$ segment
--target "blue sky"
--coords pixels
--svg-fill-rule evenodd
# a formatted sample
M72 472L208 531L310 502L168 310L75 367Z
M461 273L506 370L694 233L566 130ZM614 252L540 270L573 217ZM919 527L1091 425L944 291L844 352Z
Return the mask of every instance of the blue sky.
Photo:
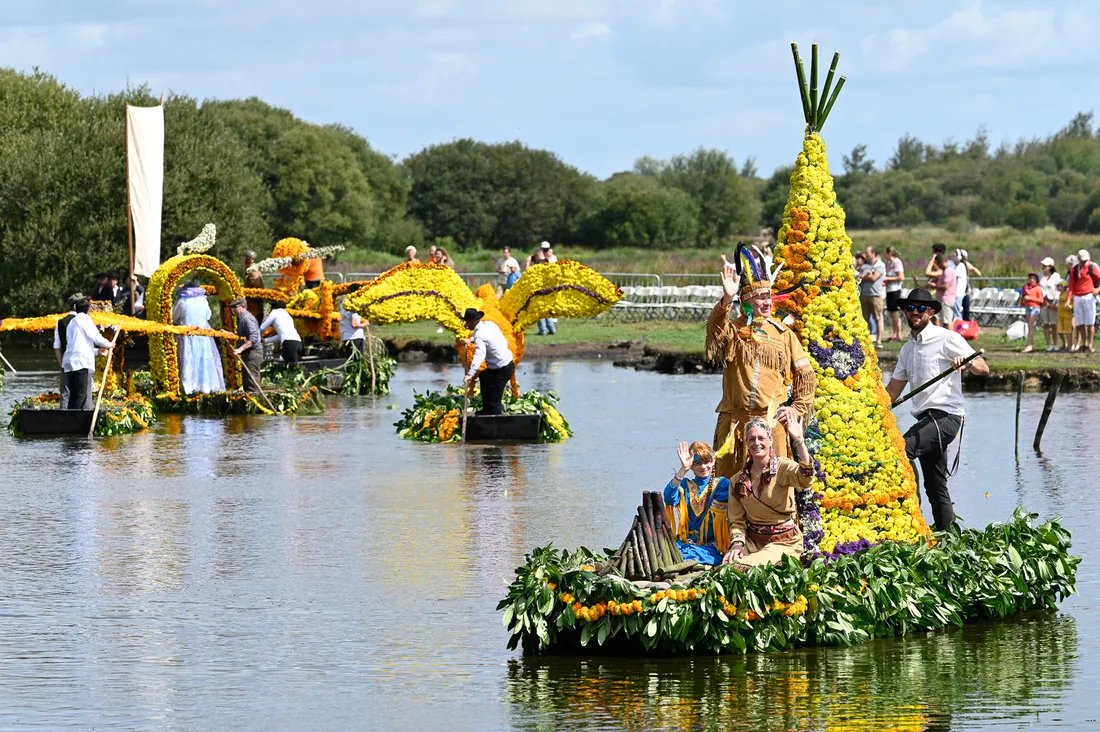
M228 0L76 0L61 2L0 2L0 65L26 70L38 67L84 93L104 93L139 84L203 99L257 96L313 122L342 122L365 136L379 150L401 158L428 145L466 136L487 141L516 140L556 152L564 161L601 177L628 168L642 155L664 157L703 146L727 150L739 163L751 155L764 175L794 160L803 127L789 44L795 40L807 59L811 42L819 42L825 60L838 50L848 82L823 132L836 171L853 144L866 143L879 166L889 156L899 136L909 133L931 142L968 139L983 125L994 143L1051 134L1098 99L1100 3L1087 0L813 2L712 0Z

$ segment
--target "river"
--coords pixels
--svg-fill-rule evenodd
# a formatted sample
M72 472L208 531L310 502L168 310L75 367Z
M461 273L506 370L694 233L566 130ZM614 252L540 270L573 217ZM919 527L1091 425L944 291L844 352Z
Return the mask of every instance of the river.
M525 362L519 377L522 388L555 389L577 437L563 444L503 447L426 445L399 440L391 426L415 390L437 389L460 380L457 366L400 365L390 396L373 401L330 398L326 414L293 418L167 418L146 433L121 438L18 440L0 434L0 728L133 730L466 729L977 729L997 727L1089 727L1100 721L1100 572L1100 487L1100 395L1060 396L1039 457L1029 448L1044 396L1024 395L1020 463L1012 455L1014 396L970 394L961 468L951 484L957 512L972 527L1007 518L1021 504L1045 518L1062 515L1080 555L1079 592L1056 612L856 646L741 657L676 659L526 658L505 649L507 635L494 608L525 551L538 545L617 547L643 489L657 490L676 466L675 442L710 438L720 383L717 376L668 376L614 368L604 361ZM48 374L10 376L0 406L50 388Z

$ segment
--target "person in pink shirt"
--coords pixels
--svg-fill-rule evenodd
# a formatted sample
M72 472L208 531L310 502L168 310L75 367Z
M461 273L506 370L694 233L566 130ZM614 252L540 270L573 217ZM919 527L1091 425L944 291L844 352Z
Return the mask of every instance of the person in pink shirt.
M937 253L934 258L936 268L940 270L940 274L936 281L936 299L942 303L946 313L952 313L956 298L957 276L954 266L949 266L945 256L941 253Z

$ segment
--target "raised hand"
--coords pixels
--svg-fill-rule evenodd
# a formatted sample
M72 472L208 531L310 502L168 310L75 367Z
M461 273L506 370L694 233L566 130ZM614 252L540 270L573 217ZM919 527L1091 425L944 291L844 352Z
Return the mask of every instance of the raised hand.
M739 275L737 274L735 265L729 262L723 253L722 257L723 263L723 269L721 275L721 281L726 299L731 300L736 298L739 286Z
M682 470L685 473L692 468L694 457L692 453L688 442L680 442L677 448L677 455L680 461Z
M802 441L804 433L803 426L796 410L789 407L782 407L777 413L777 419L784 427L791 439L798 443Z

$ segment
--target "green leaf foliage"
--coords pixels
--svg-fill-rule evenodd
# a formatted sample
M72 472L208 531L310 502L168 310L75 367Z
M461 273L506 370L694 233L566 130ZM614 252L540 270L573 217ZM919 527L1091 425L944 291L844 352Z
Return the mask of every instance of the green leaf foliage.
M611 572L602 577L590 570L605 558L583 548L571 554L548 546L530 552L497 608L506 611L505 625L513 635L509 647L522 646L530 651L575 649L588 646L594 635L599 646L608 641L619 651L650 649L665 653L773 651L799 646L845 645L1034 610L1054 610L1057 603L1075 592L1076 570L1081 558L1069 555L1070 535L1057 518L1034 526L1036 516L1018 508L1011 521L993 524L983 530L957 530L937 536L936 546L890 542L830 561L818 559L807 567L787 556L780 565L739 571L728 565L709 570L667 593L643 588ZM597 605L605 609L598 619L578 617ZM610 611L628 602L642 611L622 614ZM544 598L551 587L555 601L548 607ZM534 627L547 627L546 635L531 632Z

